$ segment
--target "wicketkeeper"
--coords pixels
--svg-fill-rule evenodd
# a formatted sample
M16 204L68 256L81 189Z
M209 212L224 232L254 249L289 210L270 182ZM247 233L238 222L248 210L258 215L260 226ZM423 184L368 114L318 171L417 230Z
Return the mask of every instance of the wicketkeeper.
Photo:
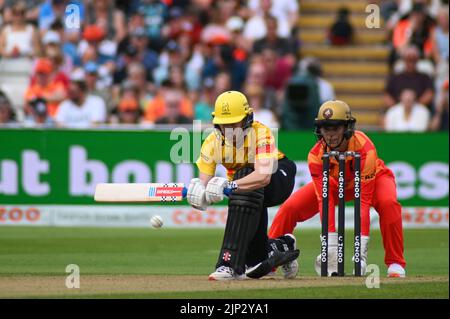
M350 108L345 102L334 100L325 103L320 107L315 123L315 134L318 141L311 150L308 157L309 168L313 181L296 191L279 209L270 228L269 237L275 238L283 234L292 232L298 222L306 221L318 213L322 216L322 157L324 152L335 151L343 152L348 151L360 152L361 157L361 270L364 275L367 262L369 237L370 217L369 210L372 205L379 215L379 219L385 254L385 263L388 267L388 277L405 277L405 267L401 207L397 199L395 176L378 156L374 144L362 131L355 131L356 118L352 117ZM328 275L337 272L337 235L335 227L335 206L338 201L338 160L330 157L329 204L329 222ZM353 158L346 159L345 168L345 197L346 201L354 201L354 166ZM316 260L315 269L320 276L320 254Z
M226 280L252 278L259 278L269 273L275 267L289 263L298 257L299 251L295 249L295 238L290 234L282 234L269 244L267 235L268 219L267 207L278 205L285 201L293 190L297 166L276 148L274 136L269 128L262 124L253 120L253 114L245 96L237 91L227 91L218 96L212 116L215 129L203 143L200 156L196 163L200 172L199 178L192 179L188 189L187 200L195 209L204 210L210 205L224 200L224 192L229 195L228 206L228 214L222 246L215 271L209 276L209 280ZM227 178L215 177L217 164L222 164L227 170Z

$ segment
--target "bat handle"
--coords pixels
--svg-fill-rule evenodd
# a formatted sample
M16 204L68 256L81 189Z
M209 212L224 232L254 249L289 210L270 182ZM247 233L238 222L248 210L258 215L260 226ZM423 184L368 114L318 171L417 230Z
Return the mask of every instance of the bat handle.
M187 187L183 187L182 192L182 197L185 198L186 198L188 191Z
M228 188L224 188L224 192L223 190L224 195L226 195L228 197L232 194L233 190L234 189Z
M225 188L223 192L225 196L226 195L228 197L232 194L233 190L230 188ZM183 187L182 192L182 197L185 198L186 198L188 190L187 187Z

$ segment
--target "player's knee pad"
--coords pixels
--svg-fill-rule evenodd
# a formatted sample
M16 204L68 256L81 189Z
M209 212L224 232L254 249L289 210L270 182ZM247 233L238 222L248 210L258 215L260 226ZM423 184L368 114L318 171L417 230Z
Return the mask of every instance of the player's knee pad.
M256 190L243 193L234 193L230 196L228 208L228 213L226 231L226 235L228 235L224 243L227 246L231 248L237 248L240 242L248 242L252 239L254 235L260 220L261 214L263 208L264 196L263 190Z
M236 272L240 273L244 272L245 257L247 252L248 246L255 234L260 221L263 208L264 198L264 194L263 189L258 190L238 193L233 193L230 197L229 201L227 222L225 230L224 239L219 263L225 262L231 265Z

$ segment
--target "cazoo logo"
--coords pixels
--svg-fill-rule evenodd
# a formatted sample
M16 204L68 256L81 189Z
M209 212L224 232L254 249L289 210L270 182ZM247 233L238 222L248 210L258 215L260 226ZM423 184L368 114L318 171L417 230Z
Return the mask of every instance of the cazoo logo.
M36 208L28 208L24 209L17 207L8 208L4 207L0 207L0 224L8 222L12 223L29 222L38 222L41 218L41 212Z

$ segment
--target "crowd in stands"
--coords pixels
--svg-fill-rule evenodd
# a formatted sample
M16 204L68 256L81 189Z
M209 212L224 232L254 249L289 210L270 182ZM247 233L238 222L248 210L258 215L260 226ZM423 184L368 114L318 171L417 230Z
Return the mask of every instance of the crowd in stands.
M26 59L31 60L28 84L23 95L23 103L14 106L6 89L2 91L0 74L0 123L19 122L31 126L37 124L52 126L89 127L104 123L121 124L190 124L194 119L209 123L215 98L222 92L230 89L244 91L255 111L255 118L273 127L289 127L289 120L295 119L288 107L290 102L298 100L298 83L311 83L301 77L308 74L318 86L315 96L319 102L335 98L333 87L323 77L320 61L311 57L301 57L298 23L301 1L297 0L79 0L0 0L0 72L2 63ZM392 72L387 81L384 99L386 106L385 126L387 130L429 130L448 129L448 6L444 0L421 1L415 0L385 1L379 0L392 48L392 52L389 62ZM337 21L329 29L327 42L331 45L349 45L354 31L348 20L350 12L343 7L339 12ZM312 122L305 115L299 121Z
M391 52L389 60L390 74L386 82L384 98L385 106L384 128L389 131L409 131L448 130L449 104L448 84L449 78L449 23L448 0L398 0L396 1L382 1L381 10L391 46Z

